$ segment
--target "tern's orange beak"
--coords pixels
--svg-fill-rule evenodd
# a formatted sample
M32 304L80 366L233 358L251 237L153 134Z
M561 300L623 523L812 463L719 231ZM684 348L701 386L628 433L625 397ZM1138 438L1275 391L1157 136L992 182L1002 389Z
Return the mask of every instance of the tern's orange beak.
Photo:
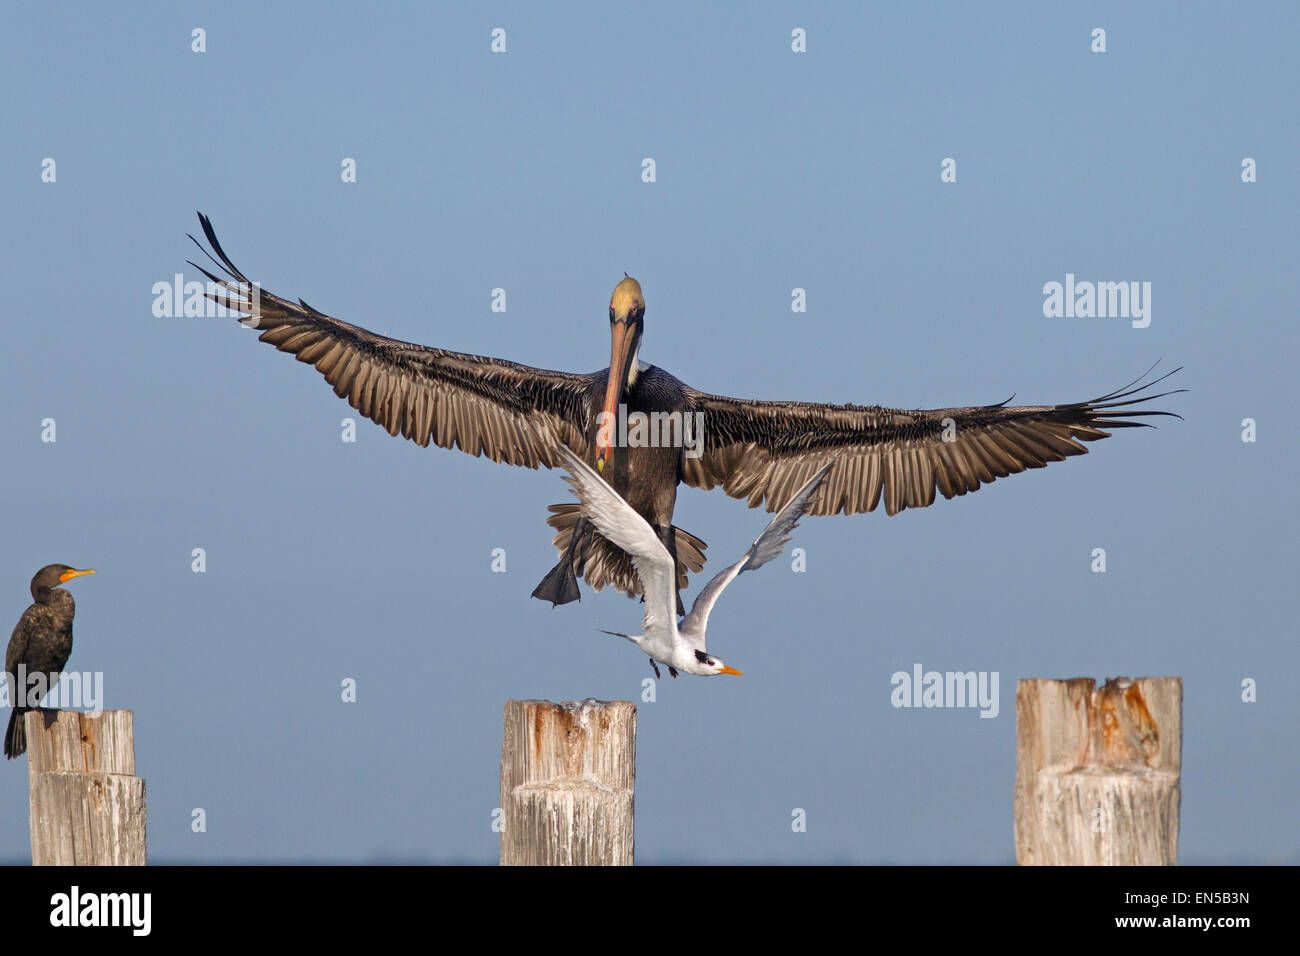
M94 569L78 570L70 569L61 574L59 579L60 583L64 583L73 578L97 573Z
M596 464L598 470L602 472L606 464L612 457L613 443L604 439L615 434L618 405L627 381L630 361L636 339L634 332L629 323L619 321L611 324L611 354L607 386L602 409L607 427L602 429L598 441Z
M725 666L720 669L719 674L729 674L739 676L743 676L743 673L729 666Z

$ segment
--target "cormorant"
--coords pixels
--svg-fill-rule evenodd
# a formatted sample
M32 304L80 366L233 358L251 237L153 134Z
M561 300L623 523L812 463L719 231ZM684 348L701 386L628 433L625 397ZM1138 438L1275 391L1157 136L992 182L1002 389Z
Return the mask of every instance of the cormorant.
M7 648L5 666L12 709L4 740L4 755L11 759L26 752L24 714L29 710L27 686L19 685L19 668L22 667L24 684L30 686L30 678L37 673L46 675L47 689L52 688L69 657L72 646L72 625L75 609L73 597L68 591L57 586L73 578L96 573L93 569L79 570L63 564L53 564L40 569L32 580L30 588L34 603L25 610L13 631Z

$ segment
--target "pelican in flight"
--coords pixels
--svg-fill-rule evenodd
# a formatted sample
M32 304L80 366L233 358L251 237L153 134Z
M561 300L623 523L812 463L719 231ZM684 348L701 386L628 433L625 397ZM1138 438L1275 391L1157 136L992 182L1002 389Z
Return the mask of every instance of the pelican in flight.
M695 599L691 611L678 623L674 560L648 522L622 499L593 469L567 448L561 450L562 463L571 476L566 478L578 495L582 516L592 522L601 535L630 555L644 592L642 633L635 635L604 631L634 641L648 656L657 679L661 675L656 662L665 664L674 680L680 671L700 676L741 673L706 651L706 633L709 615L724 589L741 573L761 567L782 553L800 519L807 510L814 494L833 466L829 461L796 491L739 560L714 576Z
M1150 393L1167 375L1139 385L1143 378L1088 402L1017 407L1000 404L923 410L734 398L697 391L667 372L638 359L647 305L639 283L629 276L618 282L609 301L611 351L609 368L584 374L557 371L390 339L268 292L250 281L225 254L206 215L198 215L211 252L194 240L223 276L192 262L210 281L208 297L262 332L258 339L315 367L341 399L395 436L530 468L561 466L566 448L597 468L621 497L649 523L676 563L678 588L703 567L705 542L671 523L679 483L708 490L720 485L726 494L775 513L812 477L834 461L807 513L815 515L869 513L882 502L888 515L972 492L997 479L1087 452L1084 443L1106 438L1114 428L1151 427L1141 418L1174 414L1135 406L1173 393ZM579 599L578 574L598 591L609 583L631 596L642 590L631 560L570 503L549 506L559 561L532 594L557 605Z

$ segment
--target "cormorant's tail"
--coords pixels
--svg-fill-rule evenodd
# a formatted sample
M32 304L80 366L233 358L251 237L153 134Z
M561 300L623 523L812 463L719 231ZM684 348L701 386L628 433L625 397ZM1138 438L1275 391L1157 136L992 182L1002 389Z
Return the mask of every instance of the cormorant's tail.
M25 726L25 708L13 707L11 711L4 739L4 754L6 758L12 759L25 753L26 749Z

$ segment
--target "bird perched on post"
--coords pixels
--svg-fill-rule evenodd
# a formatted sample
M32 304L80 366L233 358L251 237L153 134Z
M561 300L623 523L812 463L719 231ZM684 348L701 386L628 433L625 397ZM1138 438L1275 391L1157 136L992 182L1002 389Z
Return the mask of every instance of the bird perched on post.
M813 503L816 492L835 462L827 462L793 494L740 559L713 577L695 599L691 611L678 624L674 559L647 521L577 455L562 447L559 455L570 476L566 478L580 499L581 514L607 539L628 553L642 584L645 602L641 635L604 631L634 641L649 657L656 677L661 676L656 662L665 664L674 679L679 671L700 676L726 674L743 675L706 651L706 632L710 611L728 584L744 571L755 569L781 555L798 522Z
M5 669L10 691L12 710L5 735L4 755L11 759L26 752L24 714L41 701L28 701L28 691L34 675L40 674L47 690L53 687L69 658L72 646L72 625L75 609L72 594L58 585L77 577L96 573L93 569L79 570L63 564L51 564L41 569L32 579L30 588L34 601L23 613L13 631L6 652Z

